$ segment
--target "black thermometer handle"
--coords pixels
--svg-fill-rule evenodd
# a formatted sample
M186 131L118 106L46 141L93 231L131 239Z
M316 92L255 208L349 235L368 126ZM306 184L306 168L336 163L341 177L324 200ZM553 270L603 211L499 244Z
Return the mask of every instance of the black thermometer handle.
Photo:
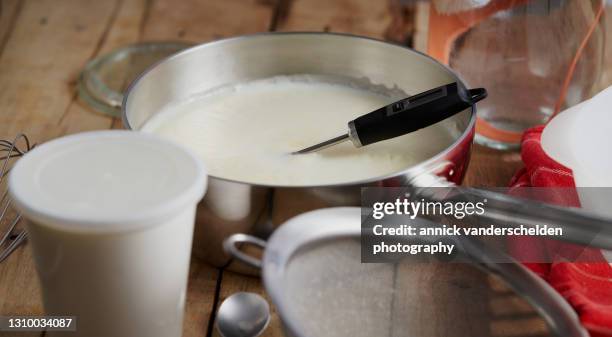
M400 136L429 126L452 116L466 109L487 96L485 88L479 88L467 90L455 82L432 89L396 102L355 119L349 123L349 136L356 146L363 146Z

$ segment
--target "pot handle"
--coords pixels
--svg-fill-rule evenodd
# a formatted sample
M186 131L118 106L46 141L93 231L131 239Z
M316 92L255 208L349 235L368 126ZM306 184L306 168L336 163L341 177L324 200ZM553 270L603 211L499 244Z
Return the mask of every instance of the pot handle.
M224 251L232 257L243 263L247 265L258 269L262 269L262 260L249 255L241 251L238 247L239 244L244 244L256 246L263 250L266 246L266 241L263 240L254 236L238 233L230 236L224 240L223 245Z
M422 174L412 179L412 186L416 187L415 194L433 200L442 200L469 201L487 199L487 212L479 217L493 221L502 221L507 223L526 224L547 224L563 228L564 234L563 239L572 243L606 249L612 249L612 219L607 218L576 209L562 207L491 191L468 187L461 187L441 177L430 174ZM460 187L455 193L434 195L428 187Z
M462 189L464 199L487 199L488 201L485 217L493 221L510 222L529 224L547 224L563 228L564 234L562 239L571 243L605 249L612 249L612 219L607 218L575 208L569 208L557 206L533 200L515 197L495 192L471 188Z

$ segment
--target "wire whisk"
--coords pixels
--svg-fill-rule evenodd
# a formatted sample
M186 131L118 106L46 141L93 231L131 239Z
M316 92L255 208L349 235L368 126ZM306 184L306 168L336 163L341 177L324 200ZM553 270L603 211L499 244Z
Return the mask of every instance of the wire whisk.
M20 134L12 140L14 141L0 140L0 160L1 164L0 171L0 191L2 191L0 199L0 231L6 227L6 231L0 238L0 263L6 259L20 244L25 242L27 238L27 233L24 228L18 229L22 215L11 207L12 201L9 195L6 178L16 159L22 156L36 146L31 144L27 136L23 134ZM19 141L23 141L23 147L18 146Z

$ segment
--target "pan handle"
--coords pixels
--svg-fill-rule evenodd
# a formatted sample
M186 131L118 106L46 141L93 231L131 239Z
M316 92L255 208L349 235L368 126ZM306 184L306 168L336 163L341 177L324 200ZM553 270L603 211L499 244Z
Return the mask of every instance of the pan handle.
M487 213L478 216L493 221L501 221L505 223L524 224L547 224L563 228L564 234L564 240L577 244L612 250L612 219L589 213L579 209L562 207L492 191L458 186L447 180L429 173L425 173L415 177L411 181L411 185L416 187L415 194L433 200L462 201L470 201L487 199ZM435 195L429 187L458 187L449 194Z
M259 247L263 250L266 246L266 241L256 237L250 235L238 233L230 236L224 240L223 245L224 251L232 257L243 263L247 265L258 269L262 269L262 260L249 255L241 251L238 247L238 245L243 244L251 245Z
M484 216L490 220L518 224L547 224L563 228L563 240L586 246L592 246L603 249L612 249L612 219L587 212L577 208L570 208L557 206L528 199L515 197L501 193L473 188L461 188L462 199L487 199L487 211Z

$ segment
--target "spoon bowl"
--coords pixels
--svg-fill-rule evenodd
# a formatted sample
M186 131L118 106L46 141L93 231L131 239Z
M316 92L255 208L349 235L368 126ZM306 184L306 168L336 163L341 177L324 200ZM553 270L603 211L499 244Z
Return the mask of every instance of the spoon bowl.
M217 316L217 329L222 337L256 337L261 335L268 325L270 320L270 310L269 305L266 300L259 295L253 293L243 292L238 292L228 297L220 306Z

